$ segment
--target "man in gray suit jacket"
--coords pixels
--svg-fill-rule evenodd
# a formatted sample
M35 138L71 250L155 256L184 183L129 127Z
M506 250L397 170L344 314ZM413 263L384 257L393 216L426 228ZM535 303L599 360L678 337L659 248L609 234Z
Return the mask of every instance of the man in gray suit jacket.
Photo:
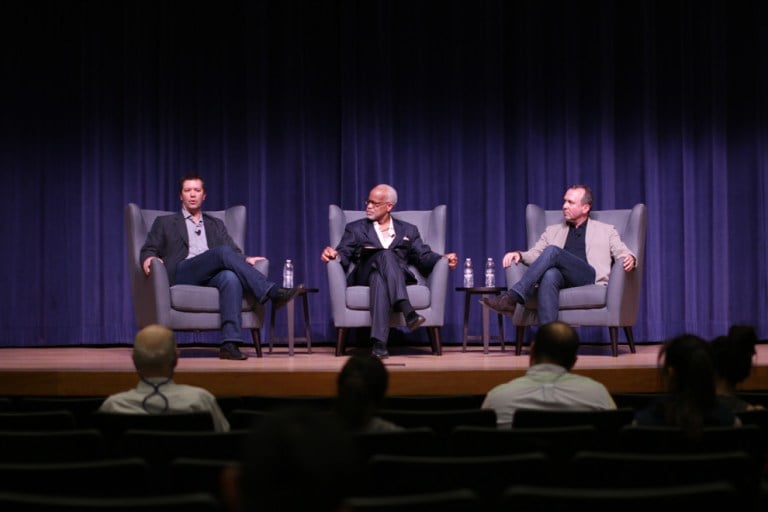
M220 296L220 311L223 341L220 350L220 358L242 360L248 358L239 349L237 345L242 342L241 323L241 308L244 290L253 294L261 304L271 299L275 308L282 306L295 296L299 288L283 289L268 279L252 266L264 257L257 256L245 256L229 235L223 221L202 212L202 205L206 197L203 179L197 175L186 175L180 182L180 196L182 208L179 213L157 217L139 254L146 276L150 273L152 259L160 259L165 264L171 285L180 284L211 286L218 288Z
M392 311L400 312L404 315L408 329L414 331L426 320L414 310L408 298L406 284L416 284L416 279L407 266L413 265L424 275L428 275L441 256L447 258L450 269L456 268L457 258L455 253L440 255L423 242L416 226L393 218L390 213L397 202L397 192L392 186L381 184L371 189L366 204L366 218L351 222L346 225L344 235L336 248L326 247L320 256L323 262L338 258L346 271L354 263L354 268L348 277L349 285L370 286L372 355L379 358L388 357L387 344L389 329L389 318Z
M633 271L637 262L636 256L622 241L614 226L588 218L593 202L592 191L587 185L578 184L570 187L564 195L563 210L564 218L561 223L548 226L532 249L525 251L514 251L506 253L503 259L504 268L522 262L529 265L523 277L506 292L494 297L485 297L482 302L495 311L513 312L517 303L522 304L537 295L539 324L543 325L558 319L559 303L559 290L566 288L594 284L607 285L612 261L623 257L623 267L626 272Z

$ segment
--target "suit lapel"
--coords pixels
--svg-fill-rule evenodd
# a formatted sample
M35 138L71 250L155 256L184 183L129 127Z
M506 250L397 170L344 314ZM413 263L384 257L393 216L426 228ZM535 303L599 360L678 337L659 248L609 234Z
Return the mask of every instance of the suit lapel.
M373 221L366 221L365 234L367 241L376 247L380 247L383 248L375 228Z
M176 226L175 226L177 230L180 234L183 241L187 248L189 247L189 243L188 232L186 224L186 220L181 212L180 212L175 215L174 219Z
M395 237L392 242L390 246L391 247L399 245L402 242L405 235L405 228L403 223L393 217L392 222L394 223L395 231Z

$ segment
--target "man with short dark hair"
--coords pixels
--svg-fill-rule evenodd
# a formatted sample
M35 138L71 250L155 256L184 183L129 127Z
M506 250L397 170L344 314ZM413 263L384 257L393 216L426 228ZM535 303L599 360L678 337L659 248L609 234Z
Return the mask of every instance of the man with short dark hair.
M563 221L547 227L533 248L527 251L514 251L504 254L503 263L504 268L523 262L529 266L522 278L507 291L496 296L483 298L482 302L495 311L513 313L517 304L524 304L533 297L537 298L539 323L544 324L558 319L559 305L559 293L561 289L592 284L607 285L613 260L623 259L622 266L627 273L637 266L636 256L622 241L614 226L591 219L589 215L592 208L593 196L591 189L582 183L568 187L563 199Z
M216 287L219 291L222 340L219 354L221 359L243 360L248 358L237 347L242 342L241 311L244 290L250 293L262 304L272 299L273 307L278 308L285 304L297 294L299 288L283 288L270 281L252 265L266 258L259 256L245 256L242 250L231 238L225 225L221 220L203 213L202 205L206 197L204 180L198 175L191 174L181 178L180 187L181 212L157 217L139 254L145 274L150 275L152 259L160 259L167 268L170 285L184 284Z
M616 409L615 403L604 385L590 378L569 372L576 363L579 338L574 329L566 323L556 321L542 325L537 332L530 351L530 366L525 375L495 387L487 395L482 405L483 409L493 409L496 413L499 428L508 428L512 426L515 411L521 409L584 410L605 410Z

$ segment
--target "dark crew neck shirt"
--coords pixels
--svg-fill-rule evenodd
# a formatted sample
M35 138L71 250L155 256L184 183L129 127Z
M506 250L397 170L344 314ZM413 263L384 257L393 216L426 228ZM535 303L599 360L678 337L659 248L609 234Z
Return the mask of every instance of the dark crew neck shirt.
M564 248L566 250L584 261L587 261L585 243L586 231L589 220L587 218L578 228L569 223L569 229Z

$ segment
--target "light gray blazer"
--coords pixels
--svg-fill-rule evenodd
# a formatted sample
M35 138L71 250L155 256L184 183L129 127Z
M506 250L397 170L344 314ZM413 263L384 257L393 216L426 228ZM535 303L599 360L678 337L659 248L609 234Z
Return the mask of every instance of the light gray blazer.
M611 268L612 261L630 254L637 260L636 255L625 245L613 225L601 222L590 218L587 225L585 244L587 261L595 270L596 277L595 284L607 285ZM534 246L529 251L520 251L523 263L529 265L536 260L547 246L552 245L563 248L568 234L568 224L564 221L560 223L548 226Z

